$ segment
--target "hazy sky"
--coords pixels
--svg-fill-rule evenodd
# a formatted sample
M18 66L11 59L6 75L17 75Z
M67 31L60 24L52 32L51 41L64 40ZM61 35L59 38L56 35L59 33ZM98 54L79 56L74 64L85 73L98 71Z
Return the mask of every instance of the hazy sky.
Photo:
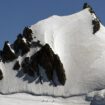
M16 38L17 34L21 32L25 26L29 26L36 23L38 21L48 17L52 15L69 15L73 13L77 12L81 10L84 3L84 2L88 2L93 8L95 11L97 15L105 26L105 0L0 0L0 48L2 48L5 40L9 40L12 43Z

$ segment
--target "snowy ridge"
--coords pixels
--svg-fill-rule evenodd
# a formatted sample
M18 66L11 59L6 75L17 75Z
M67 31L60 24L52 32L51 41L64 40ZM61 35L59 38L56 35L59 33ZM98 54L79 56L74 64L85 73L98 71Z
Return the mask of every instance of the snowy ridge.
M65 97L76 96L80 96L88 94L86 99L92 101L93 99L97 100L97 97L102 95L97 95L97 92L93 92L95 90L100 90L105 88L105 63L105 28L99 21L94 13L91 13L89 8L85 9L72 15L66 16L57 16L55 15L41 21L31 26L30 28L32 31L32 37L22 34L25 36L19 35L14 45L6 44L5 45L11 49L9 57L14 56L11 60L10 62L3 62L1 59L0 65L0 69L2 72L3 78L0 82L0 93L5 94L24 92L31 93L37 95L42 95L58 97L58 96ZM60 83L58 74L54 70L53 75L54 73L53 77L52 77L54 81L48 79L46 75L47 75L45 71L46 71L42 66L38 64L39 71L41 75L39 76L45 79L41 80L40 78L36 78L37 76L32 71L30 75L26 73L25 75L23 71L21 71L23 62L25 58L30 58L27 60L30 60L33 55L41 51L41 50L46 43L49 45L54 53L53 56L58 55L63 66L65 71L66 80L64 84L62 86ZM19 62L20 67L16 66L19 70L13 70L13 68L17 61ZM7 56L0 54L4 57L3 59L5 61L11 58L5 59L4 59ZM14 53L18 54L16 55L21 54L21 55L15 57ZM17 43L21 43L22 44L17 46ZM58 85L54 85L53 82L57 84ZM43 59L43 54L41 54L41 55ZM89 93L87 92L92 92L92 93L87 94ZM21 47L21 45L26 47ZM41 83L37 81L39 81L40 79ZM17 47L19 47L19 51L18 49ZM100 92L103 93L104 96L104 92ZM30 47L31 44L31 49Z
M95 89L100 89L104 87L105 85L105 81L104 83L103 77L105 76L104 65L102 66L99 64L95 64L96 60L100 59L102 63L103 61L104 63L104 59L103 55L105 47L105 40L104 36L105 30L101 24L101 26L100 30L94 34L93 33L93 29L92 20L97 18L94 15L90 13L88 8L78 13L68 16L61 16L63 17L57 16L53 16L38 23L32 26L31 28L36 36L44 43L49 43L53 50L60 56L61 60L63 63L66 71L67 81L65 87L66 88L65 91L66 95L75 94L86 93ZM98 81L102 81L101 85L96 82ZM99 68L95 67L96 65L98 66L99 65ZM102 56L101 58L99 57ZM93 66L94 64L94 68Z

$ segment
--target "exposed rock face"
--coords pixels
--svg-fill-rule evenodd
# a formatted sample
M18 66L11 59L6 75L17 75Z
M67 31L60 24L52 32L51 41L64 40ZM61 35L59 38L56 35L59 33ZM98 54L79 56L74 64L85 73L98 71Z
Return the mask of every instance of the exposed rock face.
M87 3L84 3L83 8L83 9L90 8L92 7Z
M11 45L10 45L7 40L4 45L3 51L0 51L0 56L3 61L11 61L18 57L18 56L22 56L26 54L30 51L30 48L40 48L40 50L34 54L29 57L25 57L21 63L20 65L18 60L17 60L13 67L14 70L17 70L17 73L21 71L22 70L23 75L29 75L29 76L34 78L38 78L38 80L42 85L42 81L48 81L52 83L53 81L53 85L55 85L56 86L60 84L54 83L55 81L52 79L54 79L55 71L58 78L59 83L62 85L64 85L66 81L65 71L64 70L63 65L58 55L54 54L53 50L52 50L48 44L42 45L39 40L35 41L33 40L32 35L32 30L27 27L25 27L23 33L18 35L16 41ZM45 72L45 74L43 74L39 67L41 66ZM0 71L0 79L2 79L3 78L2 71ZM46 78L45 76L47 75L47 79L44 78Z
M91 6L87 3L84 3L83 8L84 9L89 8L90 13L95 13Z
M54 65L54 54L52 50L51 49L47 43L46 45L42 47L42 48L37 54L37 60L38 64L39 64L47 71L45 71L47 75L49 80L52 80L53 76L53 71L54 67L53 69Z
M7 40L4 45L3 52L2 50L2 55L3 61L11 61L17 58L16 57L16 56L12 49L9 45L9 44Z
M22 68L23 72L29 75L30 76L34 77L35 71L33 67L31 67L31 64L30 59L31 58L27 57L23 60L22 64Z
M93 21L92 19L93 30L93 34L95 34L100 28L100 21L97 17L94 11L91 6L87 3L84 3L83 9L89 8L90 13L93 15L93 13L96 17Z
M3 78L3 74L0 68L0 80L4 79Z
M51 79L53 82L53 73L55 69L60 83L63 85L65 84L66 80L65 72L63 66L63 65L60 60L58 56L59 55L54 54L54 53L48 44L47 44L43 46L41 50L36 53L31 57L33 63L34 61L37 69L38 65L37 67L38 64L44 68L48 78L51 82Z
M29 46L27 42L24 42L23 37L20 33L17 37L17 39L14 43L14 49L16 53L16 54L21 53L22 56L28 52L30 51L30 50Z
M33 47L42 47L44 46L40 43L39 39L37 42L32 42L31 45Z
M55 69L58 76L58 79L62 85L64 85L66 80L65 70L64 69L63 64L62 64L58 55L55 55L54 58L54 69Z
M100 23L98 19L97 18L93 20L92 19L93 30L93 34L95 34L100 28Z
M59 55L54 54L54 53L48 44L47 44L43 46L38 52L33 55L34 56L24 58L24 59L21 65L22 69L24 73L29 75L30 76L35 77L36 74L38 77L39 77L41 83L42 83L41 81L44 79L42 78L39 70L39 66L37 65L39 65L44 68L44 69L49 81L53 81L54 83L53 79L54 75L53 77L54 74L53 73L55 69L59 82L63 85L64 85L66 81L65 71L64 70L63 65L60 60L58 56Z
M23 36L28 40L26 41L30 41L28 42L32 41L33 37L32 39L32 30L27 27L25 27L23 31Z
M23 61L21 65L22 67L22 69L24 73L27 73L29 69L29 63L30 65L29 58L30 57L26 57Z
M13 68L15 70L19 70L20 66L19 61L16 61L16 62Z

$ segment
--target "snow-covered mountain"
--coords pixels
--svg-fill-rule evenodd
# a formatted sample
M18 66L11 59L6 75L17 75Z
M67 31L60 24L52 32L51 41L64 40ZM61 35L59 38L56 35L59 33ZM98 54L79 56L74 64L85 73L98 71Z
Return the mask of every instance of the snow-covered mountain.
M87 99L94 96L97 92L93 92L93 91L100 90L105 88L105 31L105 27L103 26L93 10L88 4L84 4L83 10L79 12L72 15L64 16L59 16L55 15L43 20L42 20L28 28L27 26L23 31L23 33L19 34L13 44L11 44L7 41L5 42L3 50L0 53L1 57L0 68L0 92L3 94L8 94L12 93L21 92L31 93L36 95L59 96L63 97L78 96L85 95L91 92L87 97Z

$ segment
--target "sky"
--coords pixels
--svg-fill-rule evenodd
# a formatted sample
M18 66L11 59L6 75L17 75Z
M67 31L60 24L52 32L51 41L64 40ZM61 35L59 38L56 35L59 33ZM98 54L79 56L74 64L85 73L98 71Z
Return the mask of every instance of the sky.
M37 22L41 20L50 17L48 16L57 15L61 15L59 16L65 15L69 15L82 10L83 4L86 2L90 4L93 8L97 15L100 19L103 25L105 25L105 0L0 0L0 49L4 48L3 47L4 42L8 40L11 44L15 40L17 35L20 33L21 33L25 26L29 26L36 23Z

